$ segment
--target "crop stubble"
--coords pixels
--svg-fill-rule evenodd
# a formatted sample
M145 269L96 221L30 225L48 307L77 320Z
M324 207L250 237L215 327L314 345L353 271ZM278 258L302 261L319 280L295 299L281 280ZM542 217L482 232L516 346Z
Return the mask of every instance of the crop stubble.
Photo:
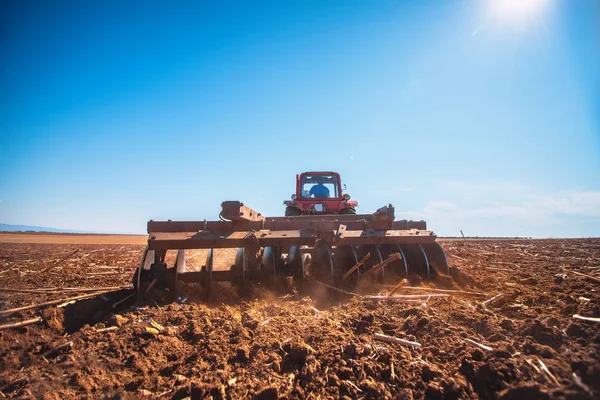
M28 396L50 398L111 397L118 394L126 397L201 398L285 397L292 398L482 398L593 398L600 393L600 324L572 318L574 314L600 318L599 284L571 272L599 276L600 239L547 240L464 240L442 241L452 267L461 268L456 281L439 280L437 288L484 292L489 296L456 295L429 299L426 305L374 301L357 298L343 298L316 288L312 294L274 294L257 287L249 298L240 299L225 285L209 303L196 302L192 292L187 302L168 302L157 292L144 304L133 304L133 298L112 307L131 293L129 289L115 290L70 304L20 312L0 319L0 325L41 316L44 322L21 328L0 331L0 397ZM61 235L61 243L0 243L0 287L17 289L110 287L128 285L141 255L143 245L105 239L99 244L73 239L69 245ZM86 294L57 289L48 293L0 293L1 310ZM419 343L421 347L400 345L373 340L377 333ZM205 252L191 252L190 266L202 266ZM375 284L370 293L385 293L389 288ZM151 321L163 330L152 331ZM399 294L427 293L401 290ZM424 282L410 282L414 285L433 286Z

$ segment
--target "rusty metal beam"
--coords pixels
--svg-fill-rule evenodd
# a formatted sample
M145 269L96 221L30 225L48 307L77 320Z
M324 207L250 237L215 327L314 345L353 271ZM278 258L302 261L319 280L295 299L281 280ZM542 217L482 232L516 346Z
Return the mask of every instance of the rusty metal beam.
M235 231L270 230L274 231L304 229L314 229L320 232L326 232L338 229L340 224L346 225L348 230L363 230L367 229L384 230L408 230L413 229L426 230L426 223L422 221L409 221L405 220L395 221L370 221L362 219L358 219L354 216L345 216L337 215L332 218L316 218L315 216L297 217L268 218L263 221L154 221L148 222L148 232L196 232L204 230L227 232ZM354 217L356 218L338 218L340 217Z
M261 214L250 208L246 206L241 202L237 201L224 201L221 205L222 207L221 216L226 219L233 221L261 221L265 219Z
M190 249L213 248L232 248L250 246L254 245L264 247L285 247L295 245L313 245L318 237L315 231L308 229L304 230L243 232L241 231L227 232L206 231L194 232L159 232L153 233L149 236L148 245L150 249Z
M393 229L392 221L371 222L359 220L349 222L338 220L324 220L326 221L312 220L289 219L273 220L267 219L263 221L248 222L216 221L152 221L148 222L148 232L196 232L204 230L227 232L236 231L247 231L270 230L274 231L306 229L314 229L322 232L336 230L341 223L345 225L350 229L360 230L369 228L374 229Z
M211 231L189 232L157 232L150 234L148 243L149 248L154 250L177 249L224 248L230 248L250 246L271 247L284 247L298 245L314 245L317 239L324 236L312 229L304 229L302 230L272 231L239 231L227 232ZM414 244L435 242L436 236L430 231L420 231L416 230L404 231L378 231L370 230L352 231L346 230L343 235L337 239L337 245L390 244ZM335 234L333 230L324 238L329 239L333 238Z
M337 221L341 222L365 220L366 221L394 221L394 208L387 206L379 209L374 214L328 214L306 215L287 217L267 217L266 220L277 221L287 220L292 221L298 220L305 221Z
M409 229L414 228L421 229L425 228L423 221L394 221L394 209L391 205L380 208L374 214L364 214L350 215L338 214L308 215L288 217L265 217L238 201L227 201L222 203L222 217L231 220L227 221L148 221L148 232L193 232L203 230L236 231L245 231L265 229L274 230L305 229L317 229L322 232L337 228L340 223L345 225L350 229Z
M392 224L392 229L395 230L409 230L411 229L426 230L427 228L426 222L421 220L422 221L404 220L400 220L398 221L394 221Z
M391 244L418 244L435 242L437 236L431 231L409 230L399 230L378 231L374 230L354 231L347 231L343 234L345 235L337 240L337 245L368 245Z
M372 215L373 220L392 220L392 222L395 218L394 211L394 207L390 204L386 206L380 208L374 213Z

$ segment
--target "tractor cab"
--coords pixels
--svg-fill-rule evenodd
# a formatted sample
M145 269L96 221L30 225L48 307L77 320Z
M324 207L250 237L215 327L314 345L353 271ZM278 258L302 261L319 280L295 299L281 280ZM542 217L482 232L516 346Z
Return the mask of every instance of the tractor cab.
M341 190L340 189L339 181L336 174L328 175L314 174L307 173L302 174L300 195L301 198L336 198L340 197Z
M287 206L285 216L292 216L322 214L356 214L355 207L358 207L358 202L351 200L349 195L342 192L342 185L340 175L335 172L330 172L321 171L317 172L305 172L296 176L296 192L291 197L291 201L287 200L283 202Z

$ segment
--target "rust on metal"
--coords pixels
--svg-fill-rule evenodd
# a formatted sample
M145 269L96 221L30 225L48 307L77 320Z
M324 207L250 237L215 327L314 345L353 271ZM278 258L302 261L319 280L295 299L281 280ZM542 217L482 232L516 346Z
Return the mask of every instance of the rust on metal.
M395 216L394 215L394 208L390 203L390 205L379 208L376 212L372 214L373 221L374 220L394 220Z
M343 224L340 224L336 232L336 239L342 238L347 228L347 226Z
M221 217L233 221L261 221L265 219L261 214L250 208L246 206L241 202L237 201L223 201L222 206Z
M432 271L449 271L445 255L433 232L428 230L425 221L395 220L395 210L391 204L380 208L372 214L359 214L349 213L288 215L284 217L266 217L238 201L224 201L222 205L221 220L209 221L149 221L147 227L149 235L148 244L136 276L137 288L165 287L177 291L181 290L177 282L198 282L208 297L213 282L231 282L236 291L244 286L244 280L275 285L281 278L295 282L322 280L350 287L359 281L349 277L360 268L361 274L372 275L385 268L389 268L393 276L415 272L427 275ZM187 249L209 249L206 264L200 271L176 271L174 283L163 277L169 276L166 253L170 250L182 250ZM229 270L213 270L213 249L238 248L235 261ZM376 257L375 265L367 264L370 258Z
M156 250L161 249L193 249L228 248L245 247L251 245L257 245L263 247L276 247L298 245L311 245L315 243L317 236L314 230L307 229L303 230L275 231L258 231L253 235L245 231L222 232L214 231L186 232L163 232L153 233L154 239L150 240L148 245L150 249Z
M282 230L278 231L264 230L257 231L251 236L252 232L240 231L223 232L218 231L182 232L158 232L152 233L152 238L149 242L149 249L155 250L162 249L177 249L228 248L243 247L255 244L265 247L273 247L307 245L314 245L317 239L322 238L314 229L301 229L299 230ZM371 245L388 244L406 244L433 243L437 237L430 231L420 231L416 230L402 231L392 231L364 230L360 231L346 230L342 236L336 239L337 245L358 245L367 244ZM331 237L335 235L332 230Z
M426 224L422 221L375 221L362 218L358 215L333 215L330 217L345 217L343 218L330 218L316 219L311 216L305 216L278 218L266 218L262 221L166 221L150 221L147 225L147 233L168 232L197 232L202 230L227 232L234 231L282 230L297 229L315 229L321 231L333 231L338 229L340 224L346 225L347 230L362 230L366 229L381 230L407 230L411 229L426 230Z

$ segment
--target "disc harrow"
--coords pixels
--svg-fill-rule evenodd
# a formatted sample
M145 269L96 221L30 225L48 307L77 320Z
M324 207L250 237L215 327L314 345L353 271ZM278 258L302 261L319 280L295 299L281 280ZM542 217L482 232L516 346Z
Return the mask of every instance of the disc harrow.
M396 281L414 274L430 280L435 274L449 274L446 256L434 233L426 229L426 221L395 220L394 208L390 205L381 208L372 214L357 214L307 215L280 217L265 217L237 201L222 202L221 221L149 221L147 226L149 235L148 242L133 280L140 297L153 288L160 288L179 295L187 283L200 285L203 296L208 298L218 282L229 282L239 293L250 284L263 285L277 290L289 288L290 284L301 290L313 280L341 288L352 289L361 281ZM200 268L186 268L186 252L193 249L207 249L206 260ZM237 249L235 259L228 268L215 267L215 254L217 249ZM167 252L176 252L173 265L167 265Z

